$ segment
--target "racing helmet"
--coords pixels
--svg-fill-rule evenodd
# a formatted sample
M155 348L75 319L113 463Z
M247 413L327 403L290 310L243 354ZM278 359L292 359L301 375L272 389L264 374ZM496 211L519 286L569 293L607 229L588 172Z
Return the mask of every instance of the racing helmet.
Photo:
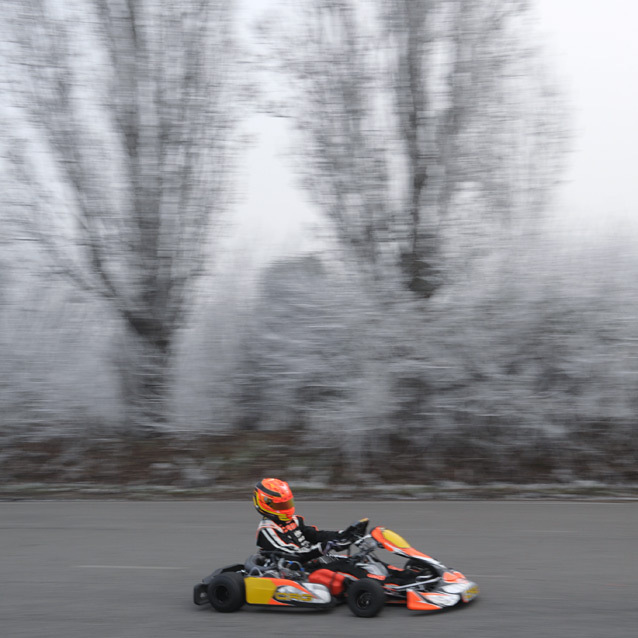
M287 482L274 478L265 478L256 484L253 494L253 502L256 509L261 515L278 523L286 523L291 521L295 512L294 500L292 491Z

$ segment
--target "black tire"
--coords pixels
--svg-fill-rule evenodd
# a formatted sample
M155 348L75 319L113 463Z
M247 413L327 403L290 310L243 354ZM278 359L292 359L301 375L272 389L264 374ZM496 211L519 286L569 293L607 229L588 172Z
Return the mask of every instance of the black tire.
M351 610L356 616L367 618L374 617L381 611L385 604L385 593L383 588L377 581L367 578L363 578L351 584L347 591L347 603Z
M245 588L243 576L240 574L232 572L228 572L217 575L211 582L208 587L208 598L213 608L217 611L227 613L239 610L243 605L245 601Z

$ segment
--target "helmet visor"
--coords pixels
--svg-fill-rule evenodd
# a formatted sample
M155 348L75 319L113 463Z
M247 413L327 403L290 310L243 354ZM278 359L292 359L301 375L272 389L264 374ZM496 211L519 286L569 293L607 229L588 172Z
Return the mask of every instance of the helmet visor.
M294 497L284 502L278 503L273 501L269 499L266 501L269 507L278 512L284 512L293 508L294 508Z

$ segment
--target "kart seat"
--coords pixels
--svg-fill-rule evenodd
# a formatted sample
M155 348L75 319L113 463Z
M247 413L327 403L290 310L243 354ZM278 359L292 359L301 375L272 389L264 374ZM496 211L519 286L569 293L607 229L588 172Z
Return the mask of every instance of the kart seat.
M269 564L269 559L265 556L261 554L257 553L252 555L246 560L244 564L244 568L248 575L261 575L268 569L272 567Z

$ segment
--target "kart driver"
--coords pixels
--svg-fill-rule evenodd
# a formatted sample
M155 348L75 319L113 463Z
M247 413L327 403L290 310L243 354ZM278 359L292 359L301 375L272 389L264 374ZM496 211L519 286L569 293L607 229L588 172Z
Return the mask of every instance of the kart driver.
M258 527L257 536L257 544L262 550L280 552L290 556L291 560L304 564L323 556L328 548L346 548L353 541L351 528L339 531L318 530L315 526L306 525L303 517L296 515L292 490L286 482L275 478L265 478L255 485L253 496L254 506L263 517ZM330 569L333 565L323 561L315 566ZM343 563L339 561L339 571L350 571ZM353 574L358 577L364 576L365 572ZM359 572L360 568L352 567Z

